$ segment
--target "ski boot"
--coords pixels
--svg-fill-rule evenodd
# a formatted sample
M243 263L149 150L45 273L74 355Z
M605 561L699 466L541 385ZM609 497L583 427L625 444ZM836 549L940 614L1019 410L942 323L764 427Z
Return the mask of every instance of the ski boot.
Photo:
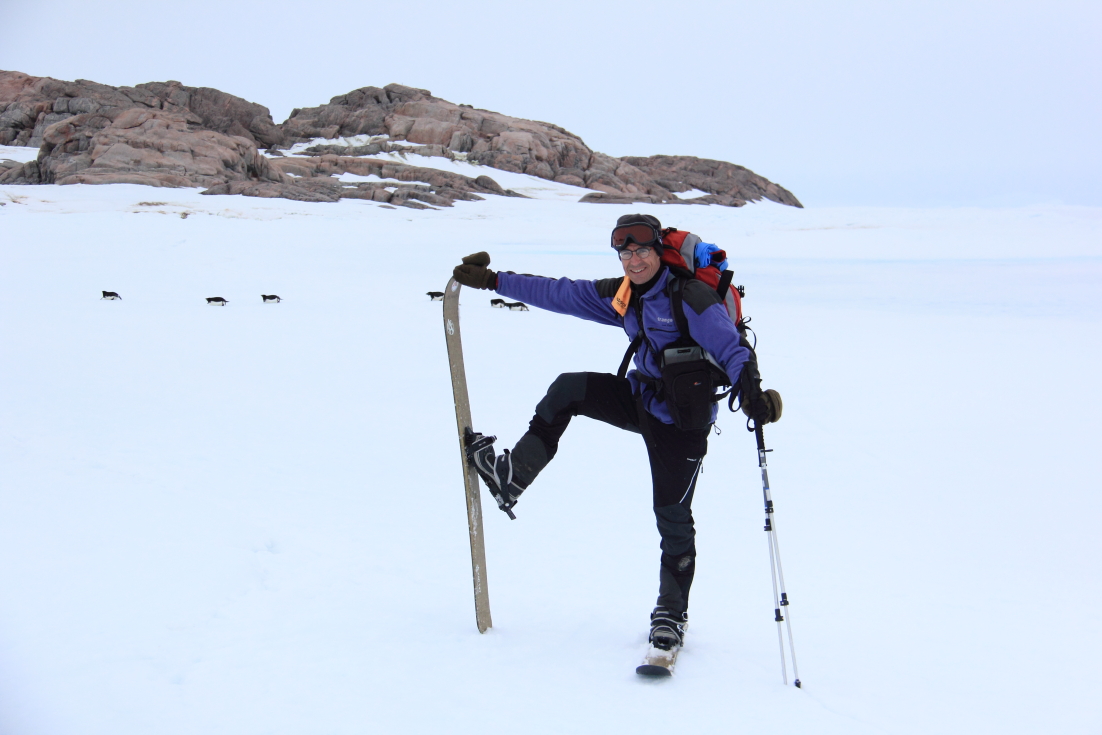
M675 613L663 607L656 607L651 615L649 643L656 648L667 651L673 650L682 646L687 625L687 612Z
M514 481L511 454L507 448L501 456L496 455L493 444L496 440L496 436L487 436L467 429L465 435L466 457L473 465L496 501L499 508L513 520L517 519L511 511L524 489Z

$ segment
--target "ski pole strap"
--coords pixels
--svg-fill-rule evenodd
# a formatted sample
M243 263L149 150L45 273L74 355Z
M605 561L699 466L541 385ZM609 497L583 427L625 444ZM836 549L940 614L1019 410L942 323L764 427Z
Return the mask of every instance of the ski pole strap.
M643 334L641 330L632 341L629 346L626 352L617 372L617 377L621 378L625 378L628 367L632 358L637 351L643 338Z

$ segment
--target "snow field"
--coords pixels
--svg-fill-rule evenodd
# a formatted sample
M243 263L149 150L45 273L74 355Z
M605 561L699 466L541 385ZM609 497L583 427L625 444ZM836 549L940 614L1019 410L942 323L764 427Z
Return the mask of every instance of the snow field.
M8 146L0 145L0 160L9 160L24 163L36 160L40 149L36 147Z
M507 519L485 498L488 582L495 627L483 637L475 631L462 487L440 311L423 292L442 288L459 256L485 248L500 269L584 278L607 277L619 268L606 243L609 224L632 207L494 198L437 211L386 210L359 200L320 204L199 195L193 190L77 186L0 188L0 345L0 555L0 733L607 732L676 727L686 732L1098 732L1099 640L1099 436L1100 210L1051 206L1006 210L932 210L652 207L649 212L724 246L746 292L765 383L783 393L786 415L765 435L803 690L781 687L756 455L737 415L721 414L694 504L700 552L688 643L673 681L641 681L634 675L657 585L658 540L650 508L645 452L636 436L577 418L555 459ZM616 369L627 340L616 330L536 310L518 314L488 307L493 294L466 289L461 305L474 424L512 446L550 381L563 371ZM119 291L122 302L99 301L102 289ZM279 293L282 304L260 304L260 293ZM231 301L224 309L203 303L216 294Z

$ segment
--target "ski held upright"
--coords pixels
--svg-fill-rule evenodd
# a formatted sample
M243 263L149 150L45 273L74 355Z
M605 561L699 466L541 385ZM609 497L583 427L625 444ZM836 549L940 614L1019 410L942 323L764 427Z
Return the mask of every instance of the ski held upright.
M452 278L444 291L443 316L457 424L459 448L465 492L469 529L476 621L479 632L483 633L492 626L488 594L482 512L477 473L466 458L465 433L472 428L471 413L464 364L459 319L459 296L462 285Z

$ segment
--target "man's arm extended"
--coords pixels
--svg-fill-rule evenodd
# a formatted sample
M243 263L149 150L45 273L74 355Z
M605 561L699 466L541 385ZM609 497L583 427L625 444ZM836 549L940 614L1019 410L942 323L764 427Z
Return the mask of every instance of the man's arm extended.
M607 325L618 326L622 324L621 318L611 305L611 300L624 278L601 279L596 281L584 280L575 281L565 278L551 278L500 271L497 275L496 291L500 294L552 312L570 315Z
M619 315L613 308L611 302L624 278L605 279L598 281L575 281L568 279L554 279L524 274L507 273L496 273L488 267L492 259L487 252L480 252L462 258L462 264L453 270L453 277L461 284L474 288L494 290L501 294L550 311L571 315L604 324L617 326L623 324Z

